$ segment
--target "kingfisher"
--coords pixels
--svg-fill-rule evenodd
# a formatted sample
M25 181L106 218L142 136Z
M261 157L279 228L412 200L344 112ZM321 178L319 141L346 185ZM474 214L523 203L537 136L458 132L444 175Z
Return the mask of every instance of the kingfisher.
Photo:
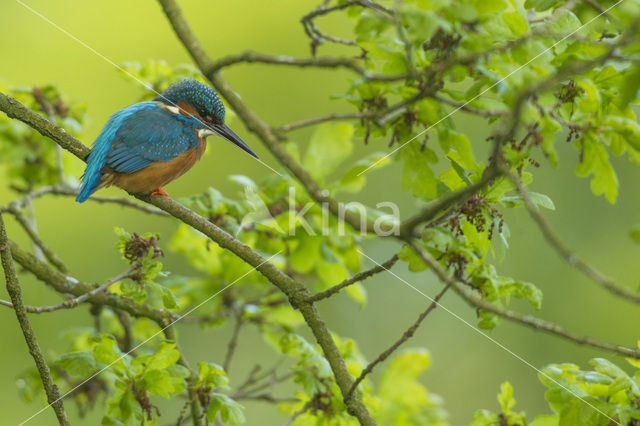
M87 159L87 166L82 179L82 185L76 201L82 203L100 188L114 185L134 194L169 195L162 187L184 174L200 159L206 148L206 138L211 135L219 136L234 144L257 159L257 154L235 133L225 123L225 107L213 89L195 80L183 80L175 84L151 101L133 104L113 114L97 138Z

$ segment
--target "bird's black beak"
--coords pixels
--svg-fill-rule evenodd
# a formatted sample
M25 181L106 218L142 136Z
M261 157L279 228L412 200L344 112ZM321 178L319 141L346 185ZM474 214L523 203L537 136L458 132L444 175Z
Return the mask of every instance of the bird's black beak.
M255 158L259 159L258 155L234 132L225 124L221 123L222 124L213 124L212 127L220 136L237 146Z

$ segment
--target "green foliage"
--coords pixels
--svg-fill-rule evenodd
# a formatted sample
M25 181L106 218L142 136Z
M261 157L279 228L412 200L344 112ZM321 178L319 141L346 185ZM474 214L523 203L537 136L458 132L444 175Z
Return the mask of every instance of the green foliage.
M428 391L418 378L430 367L431 361L429 353L421 348L414 350L407 350L395 357L384 370L377 386L372 385L368 379L359 386L358 390L380 424L387 424L413 426L447 426L447 415L442 407L443 401L439 396ZM280 404L281 410L288 414L293 414L307 404L312 408L296 419L293 425L358 425L357 420L347 414L338 389L335 384L331 388L321 387L313 387L297 394L302 400L297 403ZM351 374L358 375L366 365L353 340L349 339L343 340L337 339L338 346ZM309 348L302 351L312 357ZM317 359L318 364L324 362Z
M0 157L3 161L9 183L24 189L31 189L46 185L54 184L59 182L59 170L55 144L51 144L45 137L30 127L16 120L12 120L3 114L0 117ZM82 137L84 133L84 128L88 123L85 107L81 102L70 101L53 85L48 85L30 88L20 87L9 88L0 82L0 91L14 98L26 106L66 129L71 134L76 137ZM79 170L76 162L68 161L69 157L65 155L63 164L66 172L76 174Z
M513 388L509 381L502 383L500 392L497 397L501 410L499 414L495 414L487 410L479 410L474 414L471 426L487 426L507 424L508 425L527 425L524 412L519 412L512 411L516 404L516 401L513 395Z
M614 423L624 425L634 425L640 418L640 409L638 405L640 399L640 362L629 358L628 363L636 368L632 376L610 361L602 358L596 358L590 361L593 370L586 371L573 364L553 364L542 369L538 376L541 382L548 388L545 397L554 414L537 416L532 422L527 423L524 412L517 413L511 410L515 405L512 386L507 382L503 383L498 398L502 410L498 415L486 410L480 410L475 413L472 426L485 426L501 424L514 424L538 426L557 426L578 424L588 426L602 426Z
M163 60L155 60L149 59L144 62L126 62L121 65L121 74L128 79L132 77L146 84L140 99L142 101L148 101L154 99L158 93L161 93L174 83L184 79L194 79L206 84L206 80L198 69L194 65L185 63L172 66Z
M156 259L164 254L157 244L159 236L150 232L141 235L129 233L122 228L116 227L114 230L119 239L116 248L122 255L123 260L135 264L135 270L131 275L132 281L122 281L113 287L117 293L130 297L138 302L144 302L151 295L152 299L149 303L155 306L162 306L169 309L175 309L179 307L178 300L170 288L165 285L156 283L154 279L167 277L168 273L162 272L163 264Z
M149 398L155 395L169 399L184 392L189 371L178 363L180 356L175 342L161 341L152 350L140 348L137 356L125 353L120 349L120 341L110 334L83 331L75 334L71 348L75 346L77 350L65 353L52 363L57 376L64 380L67 388L61 391L66 391L81 386L73 395L81 406L93 404L101 392L108 392L107 411L102 421L103 425L125 425L154 424L157 410Z
M579 30L594 16L589 4L568 5L564 0L410 0L379 2L394 14L357 5L339 9L351 23L352 37L361 54L348 59L370 74L386 76L379 79L357 78L336 96L362 114L360 120L318 124L302 148L294 140L280 145L332 198L357 194L366 187L369 174L389 165L397 171L401 188L420 206L478 183L497 159L528 186L532 184L541 161L559 167L571 162L558 156L555 143L562 138L576 149L575 176L590 178L591 192L615 204L620 188L612 158L626 153L629 161L640 165L640 125L630 104L638 101L640 66L619 60L600 65L602 54L639 55L640 45L635 39L609 53L610 48L631 25L633 0L620 5L609 17ZM188 396L177 423L183 421L191 401L200 405L209 423L248 424L239 396L256 397L256 392L285 382L296 399L278 403L278 408L298 425L355 425L322 349L307 337L300 312L247 263L183 223L169 239L168 250L182 257L191 272L175 276L163 268L158 233L135 234L116 227L116 249L133 272L128 279L114 284L109 291L166 314L165 322L125 316L119 309L91 307L99 329L77 328L66 332L67 350L53 361L53 376L68 391L92 377L70 396L85 411L104 393L108 401L103 425L159 424L156 400ZM372 235L362 235L328 212L327 206L316 204L292 171L255 180L239 174L228 177L242 189L231 196L215 188L178 200L262 255L313 292L325 290L363 270L360 248ZM499 308L510 307L515 297L541 310L542 289L522 279L500 275L499 265L508 249L510 230L502 215L506 209L524 208L524 200L508 178L498 177L469 198L449 206L418 230L417 243L454 277L487 302ZM512 384L503 382L498 398L500 411L477 410L471 425L607 425L610 417L622 424L637 424L640 419L640 373L629 374L606 359L594 359L591 372L570 363L546 366L539 375L552 413L527 423L524 413L517 411ZM175 316L193 312L191 318L206 328L224 325L255 326L268 348L281 357L288 374L252 373L243 385L212 360L201 360L192 372L185 367L176 342L157 337ZM363 379L356 391L380 425L447 425L443 401L424 385L423 373L431 367L431 356L424 348L398 352L380 367L380 377ZM0 121L0 151L10 184L31 189L59 182L55 148L29 127L1 116ZM8 94L51 119L78 137L87 121L83 105L67 101L52 85L36 89L11 89ZM169 66L164 60L124 64L124 72L147 84L140 100L149 100L175 82L190 77L206 82L193 65ZM368 365L353 339L332 335L349 374L357 378ZM365 223L399 224L386 210L349 202L343 209ZM23 374L19 383L23 398L34 401L42 387L32 369ZM486 125L482 131L463 132L451 112L476 114ZM429 268L407 244L400 249L399 256L415 274ZM499 325L501 317L482 310L478 312L478 326L487 330ZM361 307L368 301L364 285L356 283L344 290ZM534 205L555 211L554 201L544 193L528 192ZM372 149L362 159L353 158L369 144ZM636 226L629 235L640 242L640 230ZM325 3L326 7L344 4L343 0Z

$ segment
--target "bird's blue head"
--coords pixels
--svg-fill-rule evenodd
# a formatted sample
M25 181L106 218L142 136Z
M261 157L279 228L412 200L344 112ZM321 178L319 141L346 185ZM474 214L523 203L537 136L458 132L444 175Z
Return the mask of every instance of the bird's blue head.
M225 119L225 108L222 102L214 90L207 86L195 80L183 80L171 86L163 93L153 100L172 106L178 106L183 103L189 104L207 123L216 122L224 123Z
M183 80L171 86L163 93L153 100L162 103L170 107L177 108L176 112L180 114L194 116L197 121L196 125L199 136L205 137L209 135L218 135L231 142L243 150L258 159L257 154L236 134L225 124L225 108L222 102L213 89L195 80Z

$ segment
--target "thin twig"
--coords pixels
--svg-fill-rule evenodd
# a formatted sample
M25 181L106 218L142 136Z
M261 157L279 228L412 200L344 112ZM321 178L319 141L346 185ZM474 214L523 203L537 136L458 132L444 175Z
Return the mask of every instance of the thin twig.
M381 265L378 265L368 270L356 274L352 277L324 291L315 294L308 298L307 300L311 302L316 302L330 297L339 292L346 287L366 279L376 274L391 268L398 260L398 255L396 254Z
M355 113L335 113L323 116L309 118L297 121L280 126L277 130L280 133L286 133L295 130L331 121L336 121L358 119L368 118L371 114L368 112L359 112Z
M114 278L88 292L76 297L67 300L59 304L55 305L39 307L27 306L24 307L27 312L36 314L47 313L59 310L74 308L87 301L92 297L106 290L110 286L119 281L128 277L135 268L136 267L132 267ZM14 305L10 302L4 300L0 300L0 305L6 306L13 309Z
M69 294L76 296L81 296L95 289L95 288L87 284L76 279L63 274L48 264L39 260L34 256L21 248L11 240L9 244L11 248L13 259L25 269L34 274L36 278L53 287L58 293ZM89 303L108 306L114 308L123 310L135 317L146 317L163 326L163 327L174 321L178 320L180 316L163 309L158 309L145 304L140 304L128 298L109 292L98 292L89 297Z
M251 395L245 395L232 398L238 400L258 400L272 403L293 402L299 402L300 400L294 397L277 397L267 393Z
M129 317L124 311L113 309L113 311L117 317L123 329L123 337L121 347L122 351L130 354L135 356L135 352L131 351L134 341L133 330L132 332L131 322Z
M235 393L233 397L235 399L241 399L267 389L271 392L276 384L281 383L287 380L295 375L297 373L295 371L291 371L280 376L279 377L274 370L269 376L264 376L260 380L264 379L268 377L269 380L263 383L259 384L252 388L247 389L243 392Z
M57 387L53 381L51 375L50 370L39 347L36 337L29 320L22 299L21 287L14 266L12 253L7 236L2 215L0 212L0 255L5 277L7 290L11 298L17 318L21 328L30 353L34 360L45 390L49 404L51 405L57 417L60 424L65 426L70 424L68 419Z
M416 74L415 66L414 53L414 48L413 44L409 38L407 33L402 22L400 11L401 5L402 7L403 0L395 0L394 5L393 17L395 29L399 39L402 43L404 47L405 51L405 59L409 74L414 75Z
M334 69L335 68L345 68L353 71L367 80L374 81L399 81L404 80L410 76L407 74L394 74L396 75L375 74L360 66L354 58L345 57L317 56L309 58L301 58L285 55L273 55L250 51L246 51L237 54L226 56L215 61L206 72L207 74L217 72L223 68L242 63L256 63L306 68L308 67Z
M430 305L420 314L418 318L403 334L396 342L383 352L374 360L368 364L354 382L347 397L348 398L351 396L359 384L363 381L366 376L372 372L376 365L384 361L404 343L412 337L425 318L438 306L438 302L444 295L451 286L446 285L435 297Z
M315 24L314 19L320 16L324 15L353 6L359 6L377 11L387 15L393 15L393 11L377 3L367 0L348 0L343 3L328 7L325 2L301 18L301 22L305 31L312 41L312 54L315 54L317 47L325 40L340 44L357 46L357 43L351 40L347 40L323 33Z
M49 119L53 121L55 113L53 106L47 101L41 88L35 86L32 91L34 98L40 105L42 109L45 113ZM57 168L59 183L63 184L65 180L62 152L62 148L57 143L55 147L56 153Z
M9 206L8 211L16 218L17 222L21 225L35 245L39 248L41 252L48 261L62 273L68 273L68 269L62 261L48 246L40 237L36 229L32 225L29 220L22 211L18 208L16 204L12 203Z
M596 1L592 0L583 0L584 4L585 3L594 9L601 15L608 17L612 16L611 15L607 13L605 9L600 6Z
M180 356L178 363L186 368L190 373L187 379L187 391L190 403L192 422L194 426L202 426L203 422L203 418L206 422L206 413L203 412L199 396L198 398L197 373L190 366L184 355L183 351L176 345L176 349L180 352ZM177 343L177 338L175 328L166 326L163 330L163 332L166 338Z
M531 198L528 192L524 187L520 179L514 174L510 172L507 175L512 182L523 199L526 207L530 215L536 223L545 238L567 263L579 270L588 277L600 285L613 294L636 303L640 303L640 293L630 291L625 288L618 285L612 280L607 278L597 270L582 260L564 244L542 215Z
M28 201L25 206L27 213L25 216L25 222L33 232L36 236L38 233L38 227L34 204L30 201ZM44 254L41 247L33 240L33 246L35 255L42 260L46 258Z
M299 410L292 415L289 419L282 424L282 426L288 426L292 424L297 418L308 411L308 410L312 408L313 404L313 400L310 400Z
M427 205L417 214L402 222L400 226L400 235L408 236L412 236L419 225L432 220L436 218L440 213L453 206L464 202L490 184L497 178L501 176L501 171L493 165L486 168L480 180L457 191L448 194L441 197L437 200Z
M223 366L224 371L228 373L231 363L233 357L236 349L241 329L244 323L242 319L242 309L236 314L236 322L233 330L232 335L229 341L227 350Z
M25 191L19 188L13 187L15 191L26 193L25 197L20 200L14 202L16 207L20 208L26 205L27 202L41 197L48 194L55 195L76 197L79 189L66 185L54 185L52 186L46 186L32 192ZM130 198L120 197L112 197L92 196L88 200L99 203L105 203L118 204L127 207L136 209L146 213L167 217L169 216L166 212L150 206L144 205L135 201Z
M430 253L418 245L414 240L408 239L407 242L420 257L426 265L431 268L442 282L450 286L468 303L475 308L487 311L509 320L522 324L534 329L547 332L578 344L589 346L636 359L640 359L640 350L635 349L598 340L588 336L578 335L568 331L556 324L528 315L524 315L514 311L501 308L483 299L478 295L467 290L466 285L451 275L432 257Z
M470 113L476 115L487 117L501 117L510 114L506 111L497 111L483 110L475 108L465 103L455 101L436 94L429 96L438 101L459 109Z

